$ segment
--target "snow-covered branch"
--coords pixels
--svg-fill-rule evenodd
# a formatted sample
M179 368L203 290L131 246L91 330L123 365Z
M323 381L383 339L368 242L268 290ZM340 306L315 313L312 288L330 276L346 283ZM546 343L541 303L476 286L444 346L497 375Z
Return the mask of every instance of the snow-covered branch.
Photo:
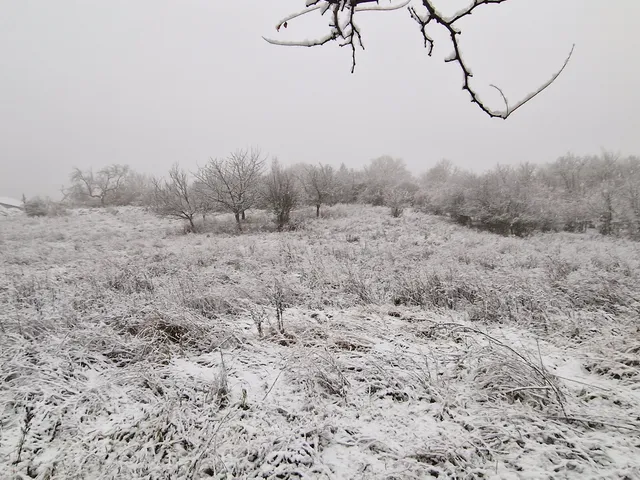
M303 46L308 47L324 45L332 41L338 41L341 46L350 46L352 53L352 73L356 68L356 45L364 50L361 31L355 21L356 14L369 11L392 11L407 7L411 18L419 25L423 40L430 57L434 48L434 41L427 31L432 25L439 25L448 32L452 48L452 53L445 58L445 62L457 64L463 75L462 89L468 92L473 102L490 117L506 119L519 108L531 100L551 85L566 67L572 55L575 46L573 46L562 67L545 83L511 106L500 87L490 85L498 90L505 104L504 110L498 110L490 107L481 99L471 82L473 75L462 54L460 44L461 31L455 26L459 20L470 15L478 8L484 5L502 4L508 0L471 0L469 5L449 16L442 15L436 8L433 0L340 0L306 0L306 8L282 19L275 27L279 31L281 27L287 28L290 21L312 12L319 11L321 16L330 11L330 33L315 40L305 40L289 41L264 38L270 43L283 46ZM414 2L414 6L409 5Z
M350 46L352 53L352 73L355 69L356 61L356 46L364 49L360 30L354 21L356 13L365 12L383 12L403 9L413 0L390 1L388 5L380 4L380 0L307 0L305 9L289 15L280 20L275 27L278 32L282 27L287 28L290 21L318 10L323 16L327 11L331 11L330 33L318 39L308 40L284 41L263 37L264 40L272 44L282 46L300 46L307 47L320 46L334 40L340 40L340 46Z

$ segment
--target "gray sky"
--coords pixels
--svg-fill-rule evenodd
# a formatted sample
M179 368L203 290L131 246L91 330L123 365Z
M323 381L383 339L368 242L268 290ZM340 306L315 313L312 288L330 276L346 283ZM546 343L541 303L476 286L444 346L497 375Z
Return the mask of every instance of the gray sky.
M486 117L460 89L462 78L457 66L441 61L451 51L441 35L432 59L422 47L419 30L406 11L360 15L366 50L359 52L356 74L350 75L350 51L333 45L311 49L278 47L263 42L262 35L278 38L307 38L327 32L326 19L314 16L277 33L274 26L281 17L304 7L304 0L0 0L0 196L55 195L74 166L97 169L111 163L124 163L139 171L163 175L175 161L188 169L240 147L256 145L285 163L321 162L359 167L383 153L402 158L416 173L447 157L460 166L481 170L496 163L547 162L570 150L578 154L599 153L604 148L626 154L640 154L640 32L637 28L640 6L639 0L511 0L502 5L482 7L461 26L463 51L475 74L474 81L493 106L500 107L500 99L486 85L497 84L514 100L535 88L560 67L573 42L577 46L572 61L556 83L506 121ZM440 0L440 5L463 5L467 2Z

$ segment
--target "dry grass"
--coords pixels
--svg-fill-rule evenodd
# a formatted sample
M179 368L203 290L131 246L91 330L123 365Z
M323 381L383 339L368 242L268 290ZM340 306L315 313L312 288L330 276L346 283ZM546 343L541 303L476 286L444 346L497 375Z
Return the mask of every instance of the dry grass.
M639 378L640 244L586 235L548 234L525 239L505 238L459 228L437 218L408 211L394 219L386 209L341 205L325 209L324 218L314 219L312 210L296 212L296 231L273 233L264 214L252 215L242 236L226 218L208 219L209 229L199 235L184 235L178 226L131 207L116 211L80 210L59 218L0 218L0 470L6 478L219 478L626 478L640 478Z

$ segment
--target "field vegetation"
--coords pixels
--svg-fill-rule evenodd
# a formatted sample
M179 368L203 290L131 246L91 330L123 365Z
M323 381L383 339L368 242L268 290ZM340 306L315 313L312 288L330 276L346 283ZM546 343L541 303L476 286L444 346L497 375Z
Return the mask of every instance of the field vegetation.
M453 217L434 216L369 187L371 199L380 193L382 206L336 204L319 206L298 196L286 222L274 222L275 209L250 209L196 216L188 228L155 207L115 206L70 209L64 214L0 218L0 470L4 479L142 478L147 479L315 478L342 479L506 478L598 478L627 479L640 478L640 243L588 229L583 233L532 231L526 238L497 235L456 224ZM278 164L271 170L273 193L284 188ZM401 213L392 216L395 200Z

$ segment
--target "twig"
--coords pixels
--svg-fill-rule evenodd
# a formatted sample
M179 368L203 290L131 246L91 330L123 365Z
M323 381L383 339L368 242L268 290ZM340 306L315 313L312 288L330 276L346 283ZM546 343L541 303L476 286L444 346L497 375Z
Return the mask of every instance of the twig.
M602 387L584 382L569 378L558 375L554 373L553 375L557 378L587 386L604 391L608 392L613 390L611 389L603 387Z
M276 383L287 366L289 362L287 361L278 374L270 387L264 396L262 400L264 402L274 387Z
M607 422L599 420L582 417L570 416L559 416L547 415L547 419L548 418L556 420L561 420L573 422L579 422L589 424L598 424L604 426L608 426L614 428L618 428L638 432L640 433L640 427L634 425L630 426Z
M520 391L535 390L552 390L552 388L548 386L526 386L524 387L519 387L504 391L501 393L508 394L515 393Z

